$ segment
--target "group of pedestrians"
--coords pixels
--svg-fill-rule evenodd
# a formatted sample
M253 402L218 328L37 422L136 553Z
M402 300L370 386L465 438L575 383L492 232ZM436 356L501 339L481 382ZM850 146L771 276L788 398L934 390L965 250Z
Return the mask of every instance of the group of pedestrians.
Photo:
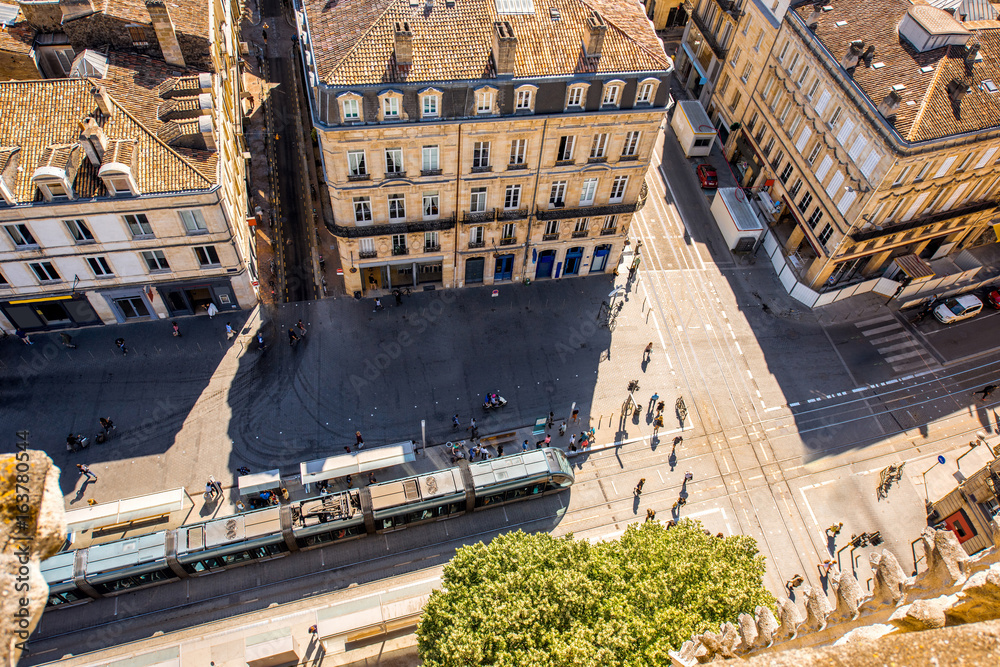
M693 473L689 471L685 473L681 489L678 498L671 507L674 516L679 515L679 510L686 505L688 495L687 488L687 484L693 480ZM633 491L633 495L637 498L641 497L646 482L646 478L640 478ZM655 510L648 508L647 511L646 522L655 519Z

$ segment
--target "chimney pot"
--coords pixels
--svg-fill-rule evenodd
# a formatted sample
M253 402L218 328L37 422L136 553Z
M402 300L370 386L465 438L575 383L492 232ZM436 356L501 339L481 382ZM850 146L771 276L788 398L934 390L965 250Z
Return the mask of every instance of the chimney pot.
M516 61L517 40L513 33L512 25L506 21L494 23L493 53L497 75L512 75L515 69Z
M396 63L399 65L408 66L412 64L412 48L413 34L407 21L399 22L398 20L395 24L394 38Z
M875 53L876 49L875 45L870 45L863 54L862 59L865 62L866 66L870 67Z
M105 133L93 117L89 116L80 122L81 132L81 143L90 162L95 166L100 166L108 146L108 139Z
M600 57L607 28L606 24L600 14L595 10L591 12L586 22L585 37L585 52L588 57Z
M885 97L877 109L880 114L887 119L895 116L902 99L898 92L894 91L890 91Z
M967 85L958 79L952 79L947 86L947 92L951 100L956 103L960 103L967 91Z
M101 85L92 87L91 92L95 99L99 112L106 117L110 117L111 113L111 101L105 86Z
M864 40L856 40L851 42L848 51L841 62L842 67L846 70L854 69L857 65L863 52L864 44Z

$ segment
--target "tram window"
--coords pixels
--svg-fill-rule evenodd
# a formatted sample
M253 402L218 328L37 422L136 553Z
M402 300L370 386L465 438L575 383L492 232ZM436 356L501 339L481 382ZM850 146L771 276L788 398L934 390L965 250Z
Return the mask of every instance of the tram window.
M416 511L409 513L405 516L406 523L413 523L421 521L425 518L430 518L423 515L429 514L429 512Z
M503 492L499 494L495 494L482 497L477 499L476 506L486 506L503 502L504 498Z
M94 584L94 588L100 593L105 594L109 594L119 592L148 584L167 580L173 578L174 575L168 570L160 570L139 575L129 576L101 584Z
M453 503L449 505L448 514L455 514L464 511L464 504L461 505L457 503Z
M381 519L382 525L382 529L389 529L393 527L393 519L391 518Z
M224 565L218 558L210 557L191 563L187 566L191 571L196 573L205 571L220 567Z
M406 515L398 515L393 518L394 526L398 527L405 526L406 522Z
M521 498L526 497L529 489L523 488L517 489L511 489L506 492L506 501L515 500Z
M221 557L224 566L231 565L253 559L250 553L246 551L242 551L234 554L226 554Z
M48 606L54 606L62 604L74 602L90 598L86 595L77 590L72 590L50 595L48 601Z
M158 570L133 577L135 585L139 586L157 582L165 581L175 577L169 570Z
M545 483L540 483L529 487L528 491L529 495L533 495L538 494L544 492L546 487Z

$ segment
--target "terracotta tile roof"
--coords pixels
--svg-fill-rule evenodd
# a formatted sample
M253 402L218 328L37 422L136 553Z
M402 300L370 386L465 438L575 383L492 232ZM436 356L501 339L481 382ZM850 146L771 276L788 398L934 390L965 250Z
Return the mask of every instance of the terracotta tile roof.
M967 76L964 63L965 47L950 46L919 53L897 33L897 26L907 10L941 11L926 5L915 6L904 0L868 0L863 3L838 2L819 16L815 34L837 61L842 60L852 41L860 39L876 48L871 64L884 63L884 67L871 67L860 61L852 76L874 106L878 106L895 85L906 86L899 93L902 98L895 121L895 128L903 138L912 141L925 141L1000 125L1000 93L990 93L980 87L983 80L992 79L1000 87L1000 28L972 29L969 44L979 41L982 58ZM947 93L948 83L956 77L972 88L955 110ZM799 6L793 10L806 22L812 13L812 3ZM963 24L965 30L976 24ZM836 26L844 20L846 25Z
M166 0L165 4L176 31L181 35L189 35L209 39L209 20L208 3L203 0ZM104 14L133 23L152 25L144 0L106 0Z
M491 56L494 21L509 21L518 40L514 78L601 72L660 71L670 68L668 59L640 4L621 0L537 0L535 15L498 15L494 0L458 0L450 7L438 0L429 11L423 2L411 8L409 0L304 0L312 49L320 79L331 85L356 85L398 82L428 82L491 78ZM608 27L600 59L592 60L582 57L581 38L586 20L592 10L598 10ZM396 22L408 21L413 35L413 64L397 71L394 61L394 27ZM560 21L550 18L549 7L558 10Z
M30 25L23 21L10 26L0 26L0 52L5 52L16 53L24 55L28 54L32 49L36 32Z
M38 200L39 194L31 179L33 170L54 146L77 144L80 134L80 120L96 112L96 102L91 90L99 81L88 79L63 79L0 83L0 146L21 148L20 161L26 168L18 172L13 190L18 201L25 203ZM135 139L138 153L134 175L142 193L161 193L206 190L214 184L175 150L158 140L153 133L127 111L128 100L119 100L112 95L111 116L100 123L109 139ZM84 157L81 161L73 186L78 197L83 199L107 195L96 168Z

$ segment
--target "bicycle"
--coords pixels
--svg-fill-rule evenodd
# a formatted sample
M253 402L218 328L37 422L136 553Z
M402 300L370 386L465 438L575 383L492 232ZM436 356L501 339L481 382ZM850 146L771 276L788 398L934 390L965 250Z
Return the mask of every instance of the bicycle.
M688 411L686 407L686 404L682 396L676 400L675 405L675 409L682 426L688 415Z

